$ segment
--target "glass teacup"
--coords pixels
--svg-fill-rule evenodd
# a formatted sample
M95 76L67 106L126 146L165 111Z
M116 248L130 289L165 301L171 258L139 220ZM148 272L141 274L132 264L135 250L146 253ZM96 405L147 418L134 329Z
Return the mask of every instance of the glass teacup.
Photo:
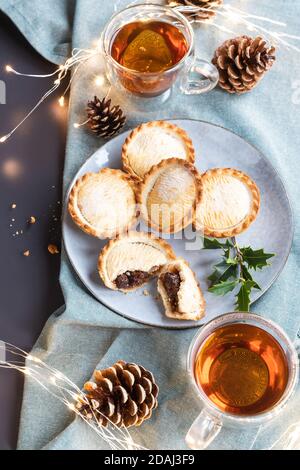
M209 62L195 57L194 50L194 34L191 25L185 16L169 7L155 4L138 4L129 7L115 14L107 25L101 37L101 45L105 60L107 76L111 84L116 87L140 98L150 98L159 97L159 101L164 102L169 95L171 89L175 82L179 84L180 91L185 94L198 94L210 91L217 85L219 77L217 69ZM183 56L175 63L165 70L148 72L135 70L123 65L117 60L112 48L116 37L126 25L134 24L151 24L149 23L158 22L173 29L177 29L179 35L181 35L186 45L186 50Z
M237 312L223 315L210 322L198 332L192 342L189 350L187 367L198 396L204 408L192 425L186 437L187 445L193 449L206 449L219 433L223 427L235 428L249 426L256 427L265 423L277 416L283 409L291 397L297 384L299 372L299 364L297 352L293 344L283 330L273 322L257 315ZM272 367L277 373L277 378L272 378L267 365L269 360L263 361L269 353ZM285 364L286 375L277 367L278 353ZM245 337L245 328L252 329L256 331L252 341ZM229 331L238 345L225 350L230 337ZM207 356L207 361L203 360L203 351L211 351ZM233 374L235 370L240 376L237 381ZM198 367L201 367L202 376L200 381ZM218 345L214 346L213 341L220 341ZM249 345L249 350L244 348L245 344ZM276 391L272 401L271 394ZM212 353L215 347L217 354ZM269 392L269 400L265 399ZM235 393L239 398L233 398ZM268 338L268 345L264 338ZM272 384L267 382L272 379Z

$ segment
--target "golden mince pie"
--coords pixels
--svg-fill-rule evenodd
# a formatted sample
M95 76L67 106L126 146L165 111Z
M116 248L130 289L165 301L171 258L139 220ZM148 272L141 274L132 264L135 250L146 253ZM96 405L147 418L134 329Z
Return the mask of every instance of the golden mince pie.
M258 188L252 179L243 172L229 168L218 168L209 170L202 176L203 190L203 197L201 202L197 207L195 219L195 226L197 230L202 230L206 236L221 238L234 236L246 230L256 218L260 207L260 193Z
M138 215L137 210L134 184L129 176L120 170L105 168L96 173L88 173L77 180L70 193L68 208L71 216L75 223L85 232L96 237L103 238L110 238L128 230L135 222Z
M176 158L181 159L193 164L195 160L195 151L191 140L184 130L173 124L163 121L154 121L142 125L133 130L123 145L122 152L123 168L137 180L142 180L147 172L155 165L168 158Z
M202 187L201 178L194 166L180 159L172 159L164 160L157 165L152 167L150 171L146 174L143 183L140 183L137 193L137 197L140 207L141 215L151 228L157 231L165 233L176 233L183 229L191 223L197 204L200 202L202 194Z
M158 283L158 290L164 304L166 316L180 320L200 320L205 314L205 301L201 290L196 280L195 275L185 260L180 258L164 266L159 276Z
M151 234L142 232L136 232L132 231L125 235L120 236L115 239L110 241L104 248L100 254L98 262L98 268L99 274L103 282L108 288L125 292L133 291L145 284L154 276L158 274L163 266L171 260L176 258L174 253L169 244Z

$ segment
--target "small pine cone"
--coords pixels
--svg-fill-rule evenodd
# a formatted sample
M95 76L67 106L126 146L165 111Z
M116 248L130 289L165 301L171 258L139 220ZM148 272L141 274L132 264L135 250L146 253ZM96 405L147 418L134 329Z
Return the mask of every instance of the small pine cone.
M114 423L117 427L123 427L138 426L151 417L153 411L158 405L157 398L159 389L152 374L141 366L131 363L127 363L123 361L119 361L111 367L94 373L94 382L87 382L84 387L86 395L86 399L80 398L75 407L89 420L94 419L102 426L106 426L110 423Z
M223 4L223 0L168 0L168 4L172 7L186 6L187 7L198 7L199 10L192 11L185 10L187 11L181 11L192 20L208 21L212 19L216 15L215 10Z
M91 130L95 133L100 137L105 138L111 137L117 133L121 130L125 123L126 119L120 106L115 106L111 107L111 100L104 98L100 100L95 96L93 101L88 102L87 114L90 121L89 122Z
M272 66L275 60L275 47L267 45L266 41L259 37L253 38L246 36L242 36L225 41L215 52L212 62L218 69L220 75L219 86L228 92L240 94L250 91L255 87L265 74Z

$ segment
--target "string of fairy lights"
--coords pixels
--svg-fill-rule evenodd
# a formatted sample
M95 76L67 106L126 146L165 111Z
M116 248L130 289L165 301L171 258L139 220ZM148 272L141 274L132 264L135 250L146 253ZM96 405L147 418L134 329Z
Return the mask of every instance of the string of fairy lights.
M230 24L240 24L246 27L250 31L265 35L270 40L277 44L300 53L300 46L296 44L300 40L300 36L294 35L284 31L277 31L273 29L269 29L266 25L267 24L286 29L287 25L286 23L266 17L256 15L246 12L227 4L225 4L217 9L201 7L185 6L177 6L176 9L182 13L194 13L201 11L214 11L216 19L208 22L200 20L193 16L191 21L197 23L204 23L210 27L214 27L225 33L236 34L228 26L220 23L217 19L221 18ZM45 75L38 75L22 73L16 70L10 65L6 65L5 69L7 73L11 73L17 76L31 78L35 79L40 78L48 78L55 77L51 87L41 98L36 104L14 128L6 134L0 137L0 144L5 143L25 122L39 107L43 102L67 81L65 89L58 101L59 106L64 107L66 94L69 90L76 75L79 69L91 59L96 56L102 54L99 40L96 46L89 49L73 49L70 57L52 73ZM97 76L95 83L98 86L104 83L104 76ZM88 120L82 123L75 123L73 127L78 128L88 123ZM70 79L69 72L72 72Z
M128 430L117 426L105 416L111 426L106 427L99 425L96 416L102 413L98 410L93 408L85 395L76 384L71 381L68 377L61 372L47 364L37 357L27 353L23 350L9 343L0 341L0 357L4 358L0 363L0 368L16 370L35 381L40 387L46 391L59 402L64 404L68 409L84 421L93 431L97 436L105 441L110 446L112 450L144 450L146 448L134 442ZM88 419L75 405L79 401L88 406L92 419ZM7 360L8 355L15 359Z

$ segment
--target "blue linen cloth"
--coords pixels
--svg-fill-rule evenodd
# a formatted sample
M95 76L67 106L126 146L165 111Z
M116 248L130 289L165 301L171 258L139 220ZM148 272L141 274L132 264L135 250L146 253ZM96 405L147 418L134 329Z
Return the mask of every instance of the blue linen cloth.
M191 386L185 365L188 347L195 331L173 331L149 328L129 321L107 309L86 292L63 252L60 279L67 308L61 317L54 315L49 319L32 353L64 373L80 387L91 377L94 369L110 366L117 360L122 359L139 363L153 372L160 387L159 406L152 419L130 433L134 440L149 449L186 449L184 438L189 427L199 412L201 406ZM176 118L188 118L205 120L233 130L258 148L269 158L284 180L290 196L295 216L295 235L291 255L283 272L272 288L253 306L252 310L278 322L294 340L300 324L299 298L300 284L299 270L300 260L300 188L299 182L300 114L300 53L280 47L274 67L257 88L247 95L232 96L218 89L206 95L196 96L173 95L168 104L145 115L126 108L128 129L145 120ZM54 63L63 63L73 47L88 48L98 38L104 26L116 10L128 5L129 1L93 0L0 0L0 7L16 24L32 45L45 57ZM105 449L108 445L97 436L79 419L75 419L66 408L29 379L25 383L18 447L22 449ZM72 123L83 121L86 102L97 92L93 79L104 68L100 58L95 58L77 74L72 87L70 101L70 119L64 177L65 191L81 164L103 143L87 132L75 130ZM259 429L222 430L209 449L247 449L282 448L286 443L285 437L281 437L288 428L294 429L300 419L300 393L299 388L286 412L269 425ZM291 33L299 34L300 3L292 0L273 0L271 7L269 0L249 1L230 0L229 4L256 14L287 22ZM216 47L231 35L208 25L195 28L197 51L202 58L210 59ZM248 34L244 27L227 22L226 26L240 34Z

